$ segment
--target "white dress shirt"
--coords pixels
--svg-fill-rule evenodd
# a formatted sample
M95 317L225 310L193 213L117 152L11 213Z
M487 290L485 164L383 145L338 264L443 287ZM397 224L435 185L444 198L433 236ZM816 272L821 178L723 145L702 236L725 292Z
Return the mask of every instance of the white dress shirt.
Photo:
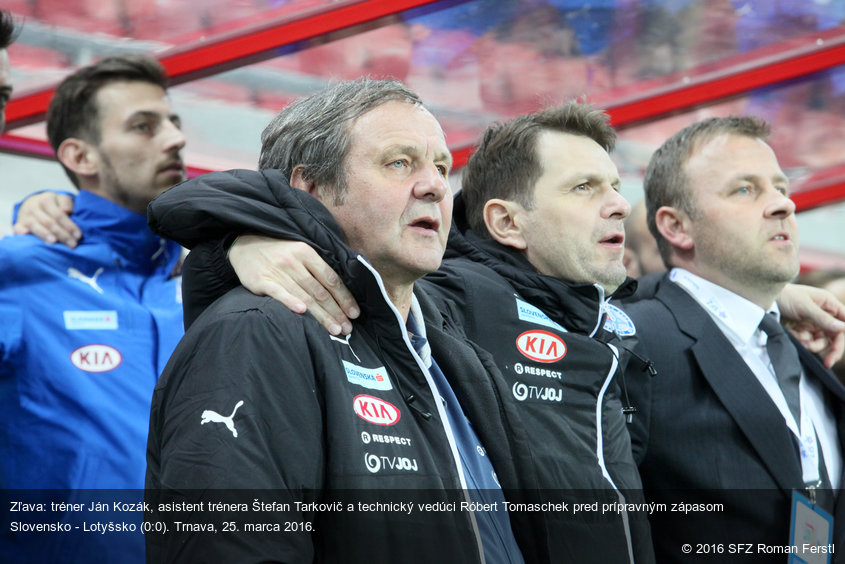
M776 302L767 310L728 290L680 268L673 268L669 278L690 294L708 313L754 374L782 415L787 426L801 443L801 433L800 422L796 422L786 402L765 347L768 336L758 327L764 315L771 311L780 319ZM799 387L802 417L809 416L804 427L812 426L824 457L830 483L835 490L839 488L842 469L842 450L839 443L836 421L832 412L825 404L822 383L814 379L806 378L802 371ZM807 461L803 460L805 483L809 483L813 470L806 467ZM815 462L815 471L817 476L819 466Z

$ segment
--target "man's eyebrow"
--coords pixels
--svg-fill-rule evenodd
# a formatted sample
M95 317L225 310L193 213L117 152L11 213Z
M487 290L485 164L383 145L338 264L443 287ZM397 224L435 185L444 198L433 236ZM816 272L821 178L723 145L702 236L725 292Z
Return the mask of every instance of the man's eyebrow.
M788 186L790 185L790 181L788 177L785 175L779 174L771 178L773 181L785 184Z
M162 116L157 112L148 110L139 110L129 115L127 119L130 120L138 118L154 118L158 119Z
M736 176L733 181L743 181L752 182L757 181L766 177L756 174L745 174ZM790 184L789 178L785 175L781 174L777 174L768 178L774 182L788 185Z
M419 148L413 145L403 144L395 144L397 145L392 145L387 148L387 152L394 152L411 154L415 154L420 152Z
M385 148L384 154L399 153L411 155L420 155L422 152L421 148L415 145L401 144L394 144L396 145L391 145ZM434 157L434 161L441 162L445 161L451 167L453 161L451 153L448 149L442 152L437 152Z
M585 183L593 185L604 183L604 177L596 173L588 171L579 171L575 170L570 173L567 170L561 178L564 184L576 185ZM616 179L611 182L612 187L613 186L621 185L621 179Z
M139 118L137 117L149 118L162 119L163 114L159 112L151 110L139 110L129 115L127 119ZM163 116L170 120L181 120L179 115L175 113L168 113Z

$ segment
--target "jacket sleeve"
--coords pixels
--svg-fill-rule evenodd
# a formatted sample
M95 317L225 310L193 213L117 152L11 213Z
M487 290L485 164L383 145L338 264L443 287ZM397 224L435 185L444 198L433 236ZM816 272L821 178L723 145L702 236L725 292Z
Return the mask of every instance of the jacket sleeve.
M232 232L256 231L272 235L277 233L282 211L279 196L280 190L291 189L278 171L266 171L262 173L245 170L234 171L209 173L174 186L154 199L148 206L148 222L152 231L189 248L202 241L220 239Z
M303 190L291 188L281 172L276 170L254 171L240 170L206 174L173 187L153 200L148 208L148 222L154 232L193 250L205 241L210 244L188 260L185 277L186 327L213 300L237 282L225 256L226 243L235 235L243 233L260 233L273 238L303 242L309 245L337 272L358 254L346 247L339 225L321 202ZM193 276L197 283L190 282Z
M244 296L240 301L254 306L224 312L218 306L188 332L171 359L154 394L150 425L146 498L154 515L147 518L167 525L166 535L147 534L148 562L309 562L314 558L311 537L315 514L299 511L295 503L315 501L323 485L324 459L323 415L302 321L268 299ZM285 532L285 526L291 522L304 524L295 532ZM178 502L204 504L191 510ZM247 292L238 289L221 301L229 305L232 294ZM277 532L256 532L256 526L271 531L278 526ZM197 523L198 527L186 527L185 523ZM234 505L216 506L216 502Z
M231 245L232 237L197 244L188 255L183 265L183 316L184 326L186 331L205 309L216 300L240 284L238 277L227 259L227 251Z

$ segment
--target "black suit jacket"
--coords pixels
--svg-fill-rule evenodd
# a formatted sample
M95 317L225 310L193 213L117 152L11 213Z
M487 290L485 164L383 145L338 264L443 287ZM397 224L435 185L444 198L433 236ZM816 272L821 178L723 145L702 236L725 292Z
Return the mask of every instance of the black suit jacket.
M639 409L630 428L635 459L639 466L648 500L667 504L666 510L651 514L654 543L659 562L690 562L696 555L698 544L715 546L701 550L725 550L715 555L718 561L748 562L766 560L786 562L785 554L761 555L757 545L788 546L792 491L803 487L801 467L795 441L782 416L745 362L703 307L666 276L659 282L654 297L630 304L625 308L637 327L638 351L653 361L658 374L652 378L627 378L632 403ZM817 358L797 344L806 377L822 380L826 397L837 416L840 445L845 435L843 408L845 389ZM845 519L845 506L840 495L836 506L834 540L842 541L840 550L845 551L842 531ZM690 513L672 511L672 503L705 503ZM755 559L746 554L729 552L748 548L729 544L753 543ZM692 545L693 555L682 553L684 543Z

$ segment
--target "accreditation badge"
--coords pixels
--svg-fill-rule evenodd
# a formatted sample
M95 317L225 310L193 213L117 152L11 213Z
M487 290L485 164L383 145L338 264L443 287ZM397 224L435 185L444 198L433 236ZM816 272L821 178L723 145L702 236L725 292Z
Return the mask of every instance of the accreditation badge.
M809 499L797 491L793 491L790 533L791 551L788 564L830 564L833 550L832 538L833 532L833 517L821 508L811 503Z

